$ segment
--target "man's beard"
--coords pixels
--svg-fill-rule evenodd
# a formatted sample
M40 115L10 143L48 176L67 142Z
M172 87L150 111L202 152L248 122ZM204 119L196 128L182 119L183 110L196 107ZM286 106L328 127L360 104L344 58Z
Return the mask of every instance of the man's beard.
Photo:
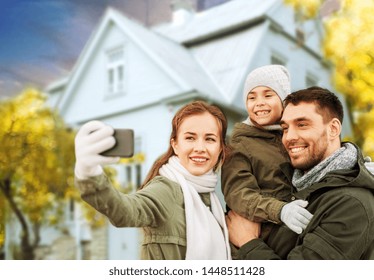
M327 134L328 133L324 132L319 139L321 139L315 143L314 148L315 148L310 156L310 158L304 159L306 160L302 162L298 162L294 164L291 162L294 168L306 172L313 168L313 167L317 165L324 160L324 157L326 153L327 147L327 142L326 137L327 139Z
M323 154L321 153L317 154L313 154L311 157L304 161L299 163L293 164L293 167L296 169L302 170L302 171L306 172L313 168L315 166L319 164L323 159Z

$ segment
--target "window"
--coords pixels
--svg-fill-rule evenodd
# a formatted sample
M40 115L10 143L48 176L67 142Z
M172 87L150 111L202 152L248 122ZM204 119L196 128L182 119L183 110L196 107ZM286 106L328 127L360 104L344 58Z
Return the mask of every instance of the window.
M128 184L131 183L132 183L132 169L130 165L128 165L124 168L126 168L126 180Z
M142 182L142 178L141 173L142 169L141 168L141 164L136 164L135 168L136 172L136 187L137 189L141 186Z
M197 7L198 11L200 11L205 10L210 8L224 3L229 1L231 0L198 0L197 3Z
M124 77L123 70L123 65L119 65L121 66L118 66L118 91L121 92L123 91L123 81Z
M287 61L284 57L279 54L275 53L272 53L271 56L271 64L274 64L286 66Z
M108 69L108 85L109 89L108 87L110 93L114 91L114 70L112 69Z
M125 71L125 56L124 47L118 47L107 52L107 72L108 94L113 95L123 93L125 89L124 87Z
M74 216L75 208L74 200L72 199L70 199L69 202L69 219L70 221L74 220Z
M142 183L142 173L141 175L142 169L142 164L143 163L134 161L126 164L124 168L125 168L125 176L124 181L123 188L128 189L132 192L133 191L138 190Z
M305 80L305 83L307 88L313 86L317 86L318 84L318 78L314 75L310 73L307 73Z
M303 45L305 42L305 35L304 31L300 28L296 28L295 32L296 34L296 40L299 46Z
M135 138L134 152L134 156L130 159L126 159L126 162L124 168L124 186L122 187L127 188L132 190L129 191L134 191L140 187L142 183L143 178L142 177L142 165L144 161L144 153L142 153L141 144L142 144L140 136Z

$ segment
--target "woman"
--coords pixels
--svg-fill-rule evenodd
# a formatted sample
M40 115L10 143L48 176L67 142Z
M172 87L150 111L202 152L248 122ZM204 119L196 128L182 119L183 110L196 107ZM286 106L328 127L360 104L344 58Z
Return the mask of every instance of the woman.
M82 199L109 218L113 225L120 227L142 227L144 231L144 238L141 251L141 259L230 259L230 252L226 225L222 208L214 191L218 179L216 172L226 157L228 149L225 143L227 124L224 114L216 107L200 101L195 101L181 108L174 117L172 123L172 131L168 150L153 166L140 190L133 194L125 195L113 188L101 168L101 164L116 162L118 158L104 157L98 154L114 146L113 129L105 124L96 121L87 123L81 128L76 137L76 182L81 192Z

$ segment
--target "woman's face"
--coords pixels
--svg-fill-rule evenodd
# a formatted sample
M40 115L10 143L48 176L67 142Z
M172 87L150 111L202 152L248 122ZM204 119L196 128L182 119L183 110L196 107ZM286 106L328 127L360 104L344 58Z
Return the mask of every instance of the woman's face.
M177 132L176 139L172 139L171 142L174 152L178 157L183 167L187 169L191 174L197 176L205 174L217 164L222 149L221 144L221 133L218 120L212 115L207 112L205 113L186 117L182 122Z

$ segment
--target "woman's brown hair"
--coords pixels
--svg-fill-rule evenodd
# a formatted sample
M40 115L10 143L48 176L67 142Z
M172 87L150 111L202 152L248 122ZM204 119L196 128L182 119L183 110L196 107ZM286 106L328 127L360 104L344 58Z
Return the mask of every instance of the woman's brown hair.
M226 118L222 111L215 105L211 105L203 101L194 101L180 108L173 118L172 123L172 130L169 141L169 147L166 153L165 153L154 163L143 184L140 189L142 188L151 180L156 176L159 175L159 170L161 166L168 162L169 158L175 154L171 144L172 139L176 140L177 133L180 126L184 119L190 116L202 114L208 112L218 120L220 128L221 135L220 142L222 149L219 159L217 163L214 167L214 171L216 171L224 161L227 156L229 152L229 148L226 144L226 140L227 122Z

